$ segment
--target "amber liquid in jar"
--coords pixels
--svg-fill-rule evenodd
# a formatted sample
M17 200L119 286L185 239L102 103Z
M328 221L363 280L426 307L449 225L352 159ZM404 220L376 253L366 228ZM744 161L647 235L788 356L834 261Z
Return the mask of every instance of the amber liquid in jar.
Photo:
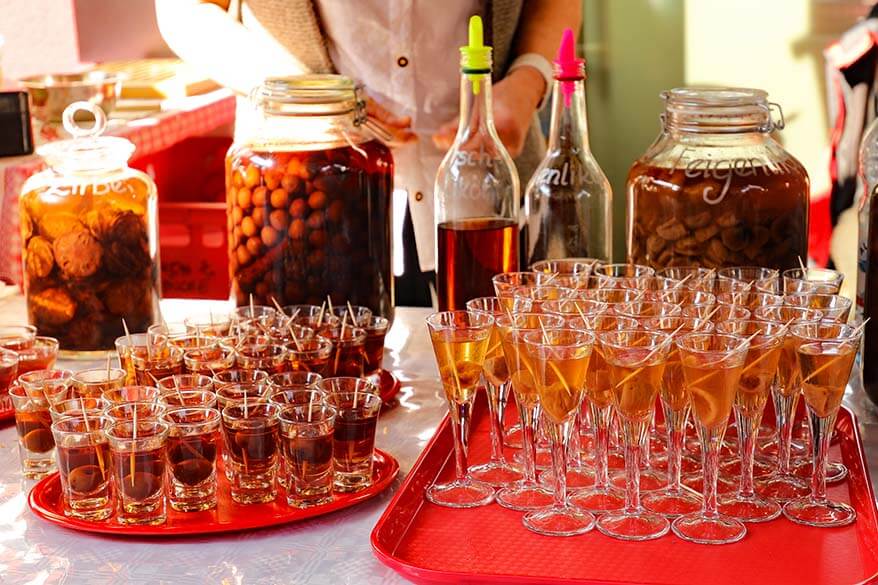
M148 219L157 213L150 200L150 189L141 179L133 178L107 183L41 188L23 194L20 201L25 290L29 319L38 329L40 334L58 338L61 349L92 350L112 348L116 338L124 335L122 319L126 321L129 331L144 331L153 323L158 307L157 251L149 245L156 240Z
M321 304L328 294L335 304L363 305L384 316L392 317L393 281L390 252L392 164L388 148L375 139L360 144L317 151L259 151L246 148L233 148L227 160L227 191L230 274L234 296L239 306L249 303L272 305L272 297L280 304Z
M463 310L467 301L478 297L494 295L492 279L495 274L518 270L518 226L513 220L492 218L474 218L444 222L438 225L437 276L437 286L439 310Z
M795 268L807 254L808 202L809 184L805 170L796 160L788 159L774 167L752 166L748 160L736 165L734 172L726 168L665 168L635 163L628 175L629 199L628 261L658 268L673 266L698 265L710 268L745 265L757 265L780 269Z

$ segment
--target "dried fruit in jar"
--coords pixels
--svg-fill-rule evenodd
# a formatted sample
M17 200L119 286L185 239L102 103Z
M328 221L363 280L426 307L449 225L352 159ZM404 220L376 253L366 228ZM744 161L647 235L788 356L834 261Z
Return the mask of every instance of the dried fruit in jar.
M63 273L69 277L76 278L84 278L94 275L101 263L102 255L102 249L98 241L86 230L80 228L66 233L56 238L53 245L55 259Z
M76 304L71 296L64 290L60 288L50 288L30 296L29 302L30 308L36 323L51 326L63 325L71 321L76 311Z
M48 276L51 272L54 266L54 259L53 246L47 239L40 236L32 237L28 242L25 253L25 265L28 276L36 278L43 278Z

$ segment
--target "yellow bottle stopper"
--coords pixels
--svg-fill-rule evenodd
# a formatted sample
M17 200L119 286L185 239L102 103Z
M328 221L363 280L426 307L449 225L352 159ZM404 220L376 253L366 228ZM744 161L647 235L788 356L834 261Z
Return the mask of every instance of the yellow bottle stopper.
M492 61L492 47L484 45L483 23L480 16L474 15L469 19L468 45L460 47L461 59L461 72L467 75L473 83L473 90L477 95L480 90L479 76L491 73Z

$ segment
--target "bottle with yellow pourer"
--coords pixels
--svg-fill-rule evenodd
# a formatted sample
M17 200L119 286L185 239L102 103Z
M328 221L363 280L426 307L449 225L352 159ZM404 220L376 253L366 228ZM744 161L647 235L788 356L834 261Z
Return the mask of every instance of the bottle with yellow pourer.
M437 289L439 310L464 309L467 301L473 298L494 295L492 277L498 273L518 270L519 231L518 222L519 179L512 160L497 134L492 116L491 48L483 44L482 18L473 15L469 22L469 43L461 49L460 121L456 137L439 168L435 183L435 220L437 228Z

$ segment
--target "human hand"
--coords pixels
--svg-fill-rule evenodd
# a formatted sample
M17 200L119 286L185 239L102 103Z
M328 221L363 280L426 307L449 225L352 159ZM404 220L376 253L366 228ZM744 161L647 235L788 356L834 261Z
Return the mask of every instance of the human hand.
M387 131L391 138L387 143L392 147L397 147L414 141L418 138L411 130L411 118L408 116L397 116L370 97L366 97L366 112L368 116L377 122Z
M516 69L493 86L493 110L494 124L500 139L512 157L517 157L522 151L527 134L545 87L545 80L537 70L530 67L522 67ZM441 126L433 136L433 141L438 149L447 150L453 142L457 131L459 120L455 118Z

